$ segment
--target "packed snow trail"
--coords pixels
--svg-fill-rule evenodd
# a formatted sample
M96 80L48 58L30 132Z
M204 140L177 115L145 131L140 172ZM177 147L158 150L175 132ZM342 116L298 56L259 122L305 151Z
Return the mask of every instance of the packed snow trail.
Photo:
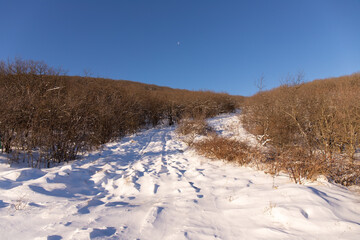
M11 168L4 164L0 164L0 239L178 239L360 239L360 197L346 189L326 182L301 185L293 184L285 175L275 178L260 171L212 160L199 156L178 138L172 127L147 130L113 143L106 144L102 150L89 154L81 161L48 169ZM229 126L234 123L239 126L237 118L231 115L214 118L210 122L217 131L226 135L231 132ZM251 137L241 128L239 132L242 138Z

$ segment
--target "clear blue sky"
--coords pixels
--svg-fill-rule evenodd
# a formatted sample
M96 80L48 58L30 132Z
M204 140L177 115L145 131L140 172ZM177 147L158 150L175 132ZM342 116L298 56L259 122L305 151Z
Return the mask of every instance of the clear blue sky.
M304 72L306 81L315 79L349 74L360 71L360 0L250 0L246 1L214 0L129 0L125 1L63 0L0 0L0 59L5 60L20 57L24 59L43 60L49 65L67 70L69 75L83 75L86 68L95 76L117 79L124 79L160 85L193 90L205 89L249 96L256 92L255 81L263 74L267 88L278 86L281 80L289 73Z

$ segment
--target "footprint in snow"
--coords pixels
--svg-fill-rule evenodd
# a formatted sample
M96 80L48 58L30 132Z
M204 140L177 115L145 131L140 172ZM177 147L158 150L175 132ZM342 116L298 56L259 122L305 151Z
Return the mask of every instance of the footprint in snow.
M48 236L47 239L48 240L59 240L63 239L62 236L58 235L50 235L52 236Z
M8 206L10 204L2 201L4 200L0 200L0 208L4 208Z
M156 194L160 186L161 185L155 184L154 187L154 194Z
M122 201L117 201L113 202L110 202L105 205L107 207L115 207L119 206L124 207L137 207L140 205L131 205L130 203Z
M148 215L146 219L146 223L151 224L153 224L158 218L163 211L164 209L164 207L156 206L158 207L152 207L152 209L150 210Z
M104 229L102 229L94 228L92 232L90 232L90 239L103 239L105 237L110 237L116 233L116 228L112 227L108 227Z
M159 177L161 173L162 174L165 174L165 172L168 176L169 172L168 168L164 165L162 165L160 170L158 174Z
M79 209L78 212L80 214L89 214L90 212L89 207L93 207L98 206L104 204L104 202L99 200L93 199L94 200L90 200L86 206Z
M73 223L71 222L67 222L63 225L65 226L69 226Z
M195 192L199 193L201 189L195 186L193 182L189 182L189 184L190 184L193 189L194 187Z

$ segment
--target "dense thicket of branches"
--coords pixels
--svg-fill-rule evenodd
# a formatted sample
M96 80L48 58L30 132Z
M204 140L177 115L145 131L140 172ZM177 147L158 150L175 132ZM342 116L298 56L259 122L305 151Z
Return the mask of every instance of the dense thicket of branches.
M244 108L244 123L248 130L258 136L262 143L270 145L275 151L281 161L292 171L298 171L298 177L305 176L311 172L315 172L328 175L339 182L346 185L348 181L354 183L360 180L360 171L359 166L355 164L355 152L360 146L360 74L354 74L349 76L315 81L308 83L301 83L299 78L291 78L280 87L269 91L259 93L247 99ZM338 174L346 170L348 174Z
M126 81L117 81L106 79L83 77L70 77L62 75L42 62L16 60L12 62L0 62L0 133L2 145L2 150L28 162L31 167L47 167L55 162L68 161L74 159L80 151L85 151L114 139L136 131L145 125L151 124L154 126L165 121L171 125L178 121L183 117L209 117L221 113L235 111L235 99L227 94L218 94L206 91L197 92L167 88Z

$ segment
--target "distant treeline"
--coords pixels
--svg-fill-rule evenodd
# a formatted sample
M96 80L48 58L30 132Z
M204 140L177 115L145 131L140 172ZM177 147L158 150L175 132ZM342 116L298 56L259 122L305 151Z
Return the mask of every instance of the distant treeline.
M160 123L174 124L183 118L211 117L221 113L231 112L235 111L237 99L227 94L220 94L208 91L196 91L180 90L133 82L86 77L73 77L65 76L42 62L18 60L10 62L0 62L0 133L2 150L11 155L14 160L20 160L28 162L30 167L48 167L53 163L58 163L75 159L79 152L89 150L113 139L118 138L137 131L147 125L155 126Z
M243 120L247 129L256 135L263 144L272 148L273 153L272 157L281 168L290 172L298 182L303 177L315 177L321 173L344 185L360 183L360 167L355 160L360 146L360 73L347 76L315 81L303 84L301 76L290 77L278 88L268 91L261 91L255 95L246 99L243 110L244 114Z

